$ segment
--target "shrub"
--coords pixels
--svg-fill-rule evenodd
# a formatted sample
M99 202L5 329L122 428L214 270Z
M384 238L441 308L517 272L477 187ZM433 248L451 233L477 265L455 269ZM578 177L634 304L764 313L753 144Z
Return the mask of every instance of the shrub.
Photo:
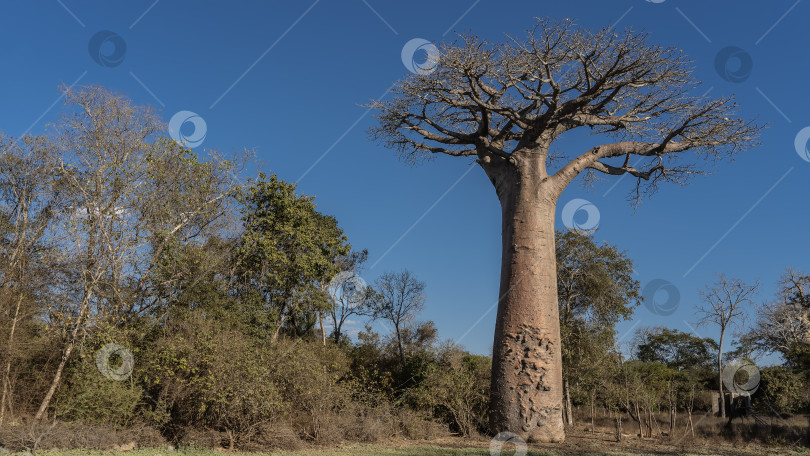
M104 376L97 367L94 355L88 352L80 357L67 373L65 384L58 391L54 401L54 409L57 417L69 421L79 421L95 424L105 424L120 428L132 425L138 418L139 407L143 405L144 393L142 389L131 377L124 380L115 380ZM110 362L115 363L115 359Z
M144 382L158 402L164 404L170 414L173 424L209 427L227 433L231 448L240 440L247 439L255 433L259 425L276 418L286 405L274 381L276 377L271 360L263 350L239 331L224 328L200 318L173 323L167 336L156 342L153 356L142 374Z
M789 368L781 366L764 367L760 372L761 377L759 389L752 397L753 403L757 408L767 412L794 413L807 408L807 399L805 382L800 374Z
M409 400L419 407L431 409L435 415L449 424L462 435L469 436L487 421L487 410L491 361L489 357L468 354L456 347L446 347L440 352L438 360L427 368L424 379L419 386L408 391Z

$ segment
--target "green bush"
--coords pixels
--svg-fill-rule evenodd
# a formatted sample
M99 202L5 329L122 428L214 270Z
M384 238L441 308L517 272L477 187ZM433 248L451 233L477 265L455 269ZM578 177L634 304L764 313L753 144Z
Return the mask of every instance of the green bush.
M442 349L436 362L431 363L425 370L424 379L416 386L408 390L406 397L415 408L430 409L437 417L442 419L464 436L470 435L487 422L487 409L489 394L489 384L491 361L489 357L468 354L456 347L450 346Z
M760 372L760 385L757 391L752 397L752 402L757 408L766 412L795 413L806 409L808 405L805 382L800 373L783 366L764 367Z
M98 368L93 355L88 353L81 357L68 372L66 381L55 397L54 408L57 417L64 420L111 425L117 427L125 427L134 423L138 417L139 408L143 405L144 398L142 389L131 377L124 380L116 380L105 377Z
M238 331L225 328L202 318L196 318L173 323L166 336L156 341L152 355L142 374L143 381L157 402L164 404L171 417L172 424L208 427L228 433L231 446L256 432L259 425L278 417L285 407L284 401L274 381L275 375L271 359L253 341Z

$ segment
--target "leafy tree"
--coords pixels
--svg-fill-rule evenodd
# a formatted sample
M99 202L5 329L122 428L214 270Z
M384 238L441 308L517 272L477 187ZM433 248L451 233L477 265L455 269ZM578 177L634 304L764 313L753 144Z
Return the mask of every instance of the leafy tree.
M717 342L710 338L702 338L676 330L660 327L642 330L639 334L639 340L636 346L636 357L643 362L657 362L665 364L669 367L679 371L686 370L709 369L716 358L716 354L719 349Z
M573 424L570 382L575 382L574 389L582 389L585 397L593 403L601 381L599 377L605 373L598 366L611 362L609 354L613 349L615 333L615 325L619 320L629 318L640 298L638 282L632 278L633 268L632 261L615 247L608 244L597 245L590 234L574 231L567 231L556 235L556 248L560 328L562 339L563 381L567 424Z
M752 397L753 405L767 413L796 413L807 409L808 405L807 379L800 371L782 366L770 366L760 370L760 382L757 394Z
M334 260L349 253L351 247L335 219L318 213L311 197L296 194L295 185L282 181L275 174L268 177L262 173L243 190L240 199L244 229L237 254L239 287L242 299L251 303L253 321L269 335L270 340L275 341L283 327L292 334L300 336L310 331L314 326L317 313L328 309L328 301L318 282L327 283L339 270Z
M204 164L187 149L161 135L162 123L150 107L133 105L130 100L99 87L86 87L76 91L65 89L66 110L48 140L49 159L63 182L61 194L63 211L59 213L58 231L55 235L62 263L74 274L73 280L62 281L63 300L57 315L70 329L63 342L60 361L35 417L38 421L44 416L74 350L89 327L120 324L150 311L151 300L146 297L149 278L166 246L187 240L222 215L222 204L231 192L232 163L214 160Z
M421 71L397 82L388 101L373 101L379 123L370 133L414 163L435 153L475 159L494 187L502 208L502 243L501 280L493 350L491 431L509 431L538 442L564 440L561 408L563 398L554 232L556 203L565 188L580 174L631 175L637 182L635 196L664 182L682 183L701 170L690 157L707 158L710 163L753 145L760 127L738 117L734 100L727 97L713 99L691 93L697 84L688 58L675 48L666 48L648 43L646 34L627 31L621 34L608 27L596 31L584 30L570 21L542 20L523 37L494 45L473 35L463 35L458 42L440 44L431 71ZM556 139L576 129L591 131L616 140L565 156L553 152Z

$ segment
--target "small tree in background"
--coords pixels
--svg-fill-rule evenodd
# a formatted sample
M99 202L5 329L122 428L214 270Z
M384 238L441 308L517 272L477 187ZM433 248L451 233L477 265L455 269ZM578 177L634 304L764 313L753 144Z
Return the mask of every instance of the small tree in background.
M640 360L646 362L659 362L679 371L699 369L709 369L716 358L719 347L716 341L710 338L702 338L676 330L660 327L654 328L644 328L638 332L635 356Z
M396 339L398 353L403 369L406 363L403 342L403 334L407 326L423 308L426 297L424 293L425 283L419 280L410 271L406 269L400 272L386 272L375 281L375 289L377 296L373 304L373 314L375 318L383 320L393 325Z
M739 327L740 322L745 316L746 306L753 303L753 298L759 287L758 281L749 285L738 279L727 279L724 274L719 274L718 281L701 292L704 301L702 306L697 310L700 316L699 325L713 324L717 325L720 331L717 358L717 369L721 417L726 418L725 401L723 390L722 358L724 337L727 329L731 326Z
M368 257L368 250L353 251L348 255L338 258L337 262L340 272L329 282L328 289L331 300L331 305L328 312L331 317L333 328L332 336L336 344L341 342L343 335L343 326L351 316L368 316L372 314L371 306L374 296L374 290L363 281L360 276L364 264Z
M610 354L614 346L615 326L618 321L629 318L640 298L638 281L632 278L633 268L632 261L615 247L608 244L596 245L591 234L575 231L556 233L556 249L560 327L562 339L563 383L567 424L573 425L571 382L575 382L574 389L582 391L582 399L590 402L592 413L602 379L596 378L605 374L604 363L613 363Z

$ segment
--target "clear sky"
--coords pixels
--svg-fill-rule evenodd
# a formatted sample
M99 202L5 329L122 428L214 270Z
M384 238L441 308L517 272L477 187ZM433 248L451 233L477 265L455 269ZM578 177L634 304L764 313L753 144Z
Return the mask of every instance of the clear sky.
M656 324L692 332L699 289L713 281L715 272L762 282L761 301L772 299L778 277L789 265L810 273L807 236L810 157L802 136L798 153L795 138L808 124L808 24L810 1L792 0L756 1L594 0L573 2L465 0L391 2L382 0L310 0L279 2L201 2L188 0L98 1L59 0L32 2L3 2L0 18L0 130L16 137L25 132L42 133L60 107L58 84L100 84L160 109L166 121L181 110L196 113L205 123L205 137L187 121L180 132L200 135L198 149L215 148L227 154L246 148L255 150L262 170L298 183L301 192L316 196L320 211L335 215L355 246L370 249L368 281L385 271L408 267L427 283L428 303L421 318L435 321L442 337L456 340L475 353L491 352L500 261L499 205L488 179L466 159L443 157L415 168L404 165L391 151L369 141L366 132L374 119L362 105L385 94L392 83L408 72L401 57L403 46L414 37L434 42L454 39L454 31L470 31L495 42L524 32L538 16L570 18L587 27L611 26L649 31L652 42L678 47L694 59L696 74L710 95L736 94L746 117L756 117L768 125L760 147L740 155L734 163L721 163L687 187L667 186L635 211L626 201L632 179L607 180L590 189L573 183L559 200L557 226L564 230L560 215L565 203L582 197L599 211L597 238L618 245L636 262L637 278L644 286L658 279L671 283L681 294L674 313L663 315L638 307L632 320L619 325L619 334L626 343L636 328ZM585 150L592 140L571 137L556 145L575 154ZM714 328L697 328L699 335L716 337ZM576 220L583 222L586 211L578 211ZM731 45L740 50L720 53Z

